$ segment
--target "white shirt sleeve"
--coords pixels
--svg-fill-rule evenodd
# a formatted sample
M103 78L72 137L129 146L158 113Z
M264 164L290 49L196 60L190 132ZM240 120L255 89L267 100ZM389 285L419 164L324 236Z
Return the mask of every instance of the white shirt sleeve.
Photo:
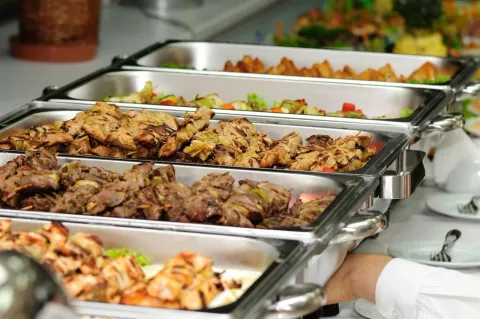
M385 268L379 277L376 288L376 304L380 313L388 319L449 319L453 318L470 319L480 318L480 277L463 274L457 271L427 266L400 259L393 259Z

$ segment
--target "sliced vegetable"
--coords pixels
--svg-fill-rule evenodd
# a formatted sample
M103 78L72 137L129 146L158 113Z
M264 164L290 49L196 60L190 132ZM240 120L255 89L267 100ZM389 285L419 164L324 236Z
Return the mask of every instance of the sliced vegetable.
M253 110L264 110L267 108L267 104L265 100L255 93L250 93L252 94L248 94L247 97L248 103L252 106Z
M115 248L111 249L108 249L103 253L113 259L117 259L117 258L126 256L130 256L134 257L141 266L146 266L151 264L151 262L147 257L140 253L136 251L132 250L128 248Z
M406 108L402 110L400 116L400 117L404 118L402 117L406 117L410 116L413 112L411 109L407 108Z
M280 107L275 107L271 109L271 112L278 113L283 113L282 108Z
M377 153L383 148L384 144L382 142L378 141L373 141L370 143L370 147L371 147L375 149L375 153Z
M230 104L225 104L220 108L228 110L234 110L236 109L234 105Z
M354 112L355 110L355 104L349 103L344 103L342 107L342 111L347 113L348 112Z
M336 170L332 168L326 167L322 169L322 172L327 172L329 173L336 172Z
M173 62L166 62L168 63L164 63L163 67L166 68L183 69L195 69L187 65L178 64Z

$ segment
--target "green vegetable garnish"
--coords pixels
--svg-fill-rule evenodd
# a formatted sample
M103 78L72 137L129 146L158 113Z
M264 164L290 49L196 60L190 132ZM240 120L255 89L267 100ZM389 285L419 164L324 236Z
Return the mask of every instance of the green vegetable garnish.
M406 117L410 116L413 112L411 109L407 108L406 108L402 110L400 116L401 117L403 118Z
M166 62L168 63L164 63L163 67L166 68L183 69L195 69L187 65L178 64L173 62Z
M467 99L463 101L462 102L462 113L464 116L466 120L472 118L476 118L477 116L477 115L469 110L469 106L471 105L473 101L471 99Z
M442 84L448 82L450 79L450 77L446 75L439 75L434 79L432 80L428 79L422 82L417 80L408 80L407 82L411 84Z
M145 256L138 252L132 250L128 248L112 248L114 249L109 249L105 250L104 255L108 256L113 259L130 255L130 256L134 257L141 266L146 266L151 264L151 261Z
M267 104L264 99L259 96L255 93L250 93L252 94L248 94L247 97L248 103L252 106L254 110L264 110L268 108Z

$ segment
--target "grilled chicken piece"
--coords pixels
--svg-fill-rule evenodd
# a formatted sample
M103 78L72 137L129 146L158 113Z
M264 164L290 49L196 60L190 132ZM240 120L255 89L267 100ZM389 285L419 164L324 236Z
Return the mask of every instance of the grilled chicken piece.
M68 146L67 151L68 154L74 154L83 155L88 154L90 153L92 148L89 136L82 136L84 137L77 138L71 142Z
M165 268L156 275L149 283L147 287L147 292L150 296L161 299L159 300L174 301L180 297L182 290L190 286L195 278L195 272L191 269L183 267L169 267L165 264Z
M0 219L0 240L5 236L9 234L11 230L12 221L10 220L4 219Z
M209 128L204 131L196 133L193 140L191 141L190 145L184 148L183 152L187 154L193 158L198 158L203 161L206 161L212 154L217 146L223 146L219 144L220 142L218 135L218 128Z
M230 146L220 145L221 144L217 145L213 148L213 156L212 163L219 165L230 166L236 166L237 157L242 155L234 148Z
M106 300L105 291L107 288L107 281L103 278L98 276L90 275L78 274L74 274L66 279L64 283L67 292L72 296L79 300L88 301L92 301L103 302Z
M199 107L194 114L186 114L184 121L181 126L176 133L170 136L166 142L161 148L158 155L161 158L169 157L173 155L182 148L184 144L191 140L196 133L206 128L209 124L212 117L214 113L208 108L204 107Z
M144 274L141 268L134 258L130 256L119 257L104 267L101 273L102 277L105 278L108 284L106 291L106 300L109 301L126 289L130 288L139 281L144 279Z
M56 222L52 222L42 227L41 233L48 239L50 244L49 249L51 252L59 248L65 244L68 238L69 234L69 230L64 226L60 223Z
M233 185L235 181L231 175L227 172L228 173L212 173L205 176L199 181L195 182L192 186L192 189L195 194L205 194L224 201L229 197L232 191Z
M294 158L292 163L290 164L289 169L294 170L303 170L310 171L312 166L316 164L318 161L321 152L320 152L314 148L308 147L301 147L300 150L299 154Z
M299 148L302 144L302 139L300 135L296 132L292 132L278 141L273 144L264 154L259 165L263 168L279 166L285 167L290 165L292 161L292 157L296 154Z

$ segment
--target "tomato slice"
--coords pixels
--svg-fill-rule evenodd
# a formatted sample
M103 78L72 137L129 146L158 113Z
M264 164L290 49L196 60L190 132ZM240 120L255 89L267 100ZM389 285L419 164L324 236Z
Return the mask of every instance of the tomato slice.
M377 153L383 148L384 144L382 142L378 141L373 141L370 143L370 147L374 148L376 153Z
M231 110L235 110L235 106L231 104L224 104L223 106L222 104L222 109Z
M330 172L328 173L336 172L336 170L332 168L326 167L322 169L322 172Z
M360 109L356 109L355 112L359 114L363 114L363 111Z
M156 93L152 93L151 99L152 98L154 98L158 95Z
M344 103L342 109L343 112L355 112L355 104L349 103Z
M279 107L275 107L271 109L271 112L278 113L283 113L282 109Z
M177 105L174 101L170 100L167 100L159 102L163 105Z

